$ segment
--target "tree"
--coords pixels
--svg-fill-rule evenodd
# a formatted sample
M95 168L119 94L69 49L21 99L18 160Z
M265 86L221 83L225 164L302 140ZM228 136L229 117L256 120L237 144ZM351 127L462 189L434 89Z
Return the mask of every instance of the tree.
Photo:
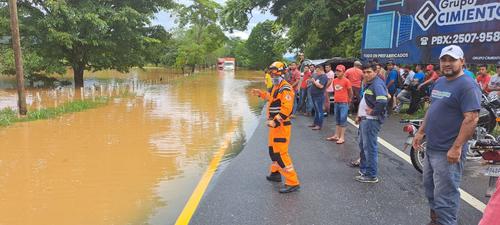
M21 32L24 41L29 42L30 47L47 62L60 66L70 66L74 71L75 88L83 87L83 75L85 70L92 70L115 69L119 71L125 71L134 66L143 66L146 62L146 44L159 41L147 36L150 26L150 20L155 13L164 8L172 8L174 5L171 0L62 0L58 1L52 0L43 1L37 0L22 0L18 1L20 12L23 16L21 20Z
M185 65L191 67L192 72L194 72L196 65L205 64L208 62L209 58L213 58L213 53L223 45L227 38L225 36L222 30L217 23L218 10L221 8L219 4L211 0L194 0L193 5L180 7L178 11L180 19L180 27L190 27L187 31L183 33L176 62L176 66L184 68Z
M288 50L297 49L303 50L308 58L322 58L334 56L338 56L351 57L360 55L361 43L361 35L365 0L313 0L309 1L295 0L230 0L226 2L226 7L222 10L221 23L227 30L245 30L248 23L252 10L257 8L263 10L268 10L277 17L276 22L287 28Z
M286 52L285 41L282 37L283 31L281 27L270 20L267 20L263 22L256 25L251 32L250 36L246 42L246 47L248 52L251 68L260 69L265 68L274 61L282 59L282 55Z

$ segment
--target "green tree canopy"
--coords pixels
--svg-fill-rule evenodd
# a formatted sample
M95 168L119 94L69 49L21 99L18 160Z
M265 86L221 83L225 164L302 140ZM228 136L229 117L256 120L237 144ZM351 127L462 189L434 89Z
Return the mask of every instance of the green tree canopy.
M313 0L309 1L295 0L228 0L222 12L221 19L221 24L227 29L245 30L249 22L249 17L253 9L268 10L277 17L276 23L280 24L287 28L288 49L299 49L303 50L308 58L321 58L335 56L351 57L360 55L361 41L361 33L363 20L364 4L365 0Z
M218 16L217 18L218 13L221 8L219 4L211 0L194 0L192 5L187 6L183 6L179 8L178 12L180 27L188 27L188 30L181 34L179 49L176 61L176 65L183 68L188 65L194 71L196 65L206 64L211 60L215 62L214 52L222 46L227 39L219 25L217 24Z
M283 39L283 31L282 27L269 20L264 21L264 22L257 24L251 32L250 36L246 42L246 46L249 56L250 66L251 68L260 69L266 68L271 62L278 60L282 60L282 56L286 51L285 39Z
M75 87L83 87L83 70L92 70L115 69L119 71L125 71L134 66L142 66L147 62L148 46L158 43L158 39L148 36L156 33L157 27L150 27L150 21L155 13L162 9L174 8L174 3L170 0L49 0L45 1L21 0L18 3L20 13L21 31L23 38L23 44L29 47L34 53L53 65L69 66L74 70ZM2 18L8 15L2 14Z

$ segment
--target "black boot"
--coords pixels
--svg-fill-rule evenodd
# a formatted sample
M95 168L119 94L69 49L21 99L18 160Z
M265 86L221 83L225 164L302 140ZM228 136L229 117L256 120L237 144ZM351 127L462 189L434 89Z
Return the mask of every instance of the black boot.
M300 189L300 185L291 186L287 185L283 185L285 186L278 191L281 193L288 193L296 191Z
M277 182L281 182L282 180L281 176L279 172L275 172L273 173L269 174L271 175L266 176L266 178L268 181Z

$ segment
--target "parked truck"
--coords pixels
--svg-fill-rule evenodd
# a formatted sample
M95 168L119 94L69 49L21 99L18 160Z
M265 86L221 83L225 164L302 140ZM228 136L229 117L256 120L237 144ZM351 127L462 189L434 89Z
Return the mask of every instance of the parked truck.
M227 58L218 58L217 62L217 66L219 70L235 70L236 66L235 62L235 58L231 58L225 57Z

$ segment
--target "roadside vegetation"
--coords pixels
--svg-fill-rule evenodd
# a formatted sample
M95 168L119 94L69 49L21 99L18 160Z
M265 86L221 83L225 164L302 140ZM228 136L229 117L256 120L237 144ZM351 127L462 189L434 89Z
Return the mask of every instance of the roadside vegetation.
M0 110L0 127L5 127L14 124L14 123L31 121L49 119L58 117L62 115L76 112L80 112L86 110L95 108L106 105L110 99L106 97L99 97L94 100L90 99L82 100L77 100L72 102L68 102L56 107L48 108L44 108L37 110L30 110L25 117L19 117L17 111L10 108L7 108Z

